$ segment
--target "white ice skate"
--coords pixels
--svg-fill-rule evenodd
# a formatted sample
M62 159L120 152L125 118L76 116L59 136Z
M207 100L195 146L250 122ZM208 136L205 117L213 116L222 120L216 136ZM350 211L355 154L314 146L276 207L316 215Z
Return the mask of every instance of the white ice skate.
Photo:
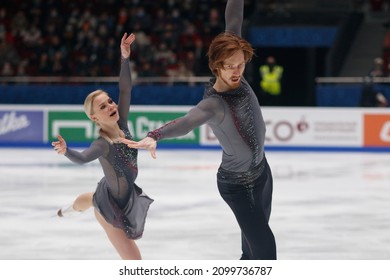
M78 211L73 208L73 204L66 206L59 209L57 213L57 216L60 217L69 217L78 215L83 212L79 211Z

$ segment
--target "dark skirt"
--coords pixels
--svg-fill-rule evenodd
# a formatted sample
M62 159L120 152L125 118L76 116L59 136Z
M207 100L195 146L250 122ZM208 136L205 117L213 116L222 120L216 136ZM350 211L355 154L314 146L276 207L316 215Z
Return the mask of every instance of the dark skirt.
M111 196L107 182L104 177L99 183L93 197L93 205L105 219L109 223L118 228L122 229L126 234L128 238L133 240L141 238L143 234L147 213L150 205L154 200L149 197L135 184L131 195L128 202L123 208L119 207L114 198Z

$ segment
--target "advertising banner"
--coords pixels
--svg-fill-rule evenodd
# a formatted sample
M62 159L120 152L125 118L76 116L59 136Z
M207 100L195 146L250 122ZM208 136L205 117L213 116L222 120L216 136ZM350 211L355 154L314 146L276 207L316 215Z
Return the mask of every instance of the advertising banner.
M390 112L385 114L372 113L368 113L364 114L364 119L363 123L364 127L364 141L363 145L366 147L372 147L379 146L390 147Z
M327 148L353 148L380 148L390 149L390 112L385 108L377 109L359 108L330 108L264 107L262 111L266 129L265 146L275 148L303 148L308 149ZM17 144L49 145L60 134L70 143L87 145L99 136L98 128L85 114L82 106L14 106L0 106L0 145ZM192 107L188 106L132 106L128 120L128 124L131 134L138 140L144 138L148 132L164 125L170 121L184 115ZM219 147L219 143L209 126L205 124L191 131L185 136L161 141L161 145L180 147Z
M44 124L43 111L14 110L0 110L0 143L3 142L9 143L14 142L23 143L36 142L40 143L43 142L43 134L44 136L43 128Z
M284 109L267 108L263 114L265 119L267 132L266 135L266 144L280 146L280 145L295 146L328 146L333 147L337 146L346 147L357 147L362 145L363 133L363 128L361 124L361 111L344 109L336 109L312 108L302 109L288 108Z
M48 114L48 141L52 141L56 139L57 135L60 134L69 142L84 143L88 143L99 137L98 127L91 121L87 117L83 111L55 111L51 110ZM130 132L135 138L137 140L144 138L148 132L162 126L168 122L185 114L182 112L178 112L173 110L165 112L164 111L142 110L133 109L129 115L128 124ZM199 129L197 128L182 137L164 140L162 143L199 145Z
M267 107L262 110L264 119L266 126L266 134L265 145L270 147L336 148L390 148L390 112L387 110L351 108L293 108ZM208 126L201 127L201 145L209 146L218 145L218 141Z

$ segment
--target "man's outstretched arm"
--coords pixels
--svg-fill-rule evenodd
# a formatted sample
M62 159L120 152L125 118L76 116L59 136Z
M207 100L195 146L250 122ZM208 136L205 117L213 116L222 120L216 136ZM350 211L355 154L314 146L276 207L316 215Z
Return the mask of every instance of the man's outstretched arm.
M225 21L226 25L225 27L226 31L231 32L241 37L243 19L244 15L244 0L228 0L226 5L225 12Z

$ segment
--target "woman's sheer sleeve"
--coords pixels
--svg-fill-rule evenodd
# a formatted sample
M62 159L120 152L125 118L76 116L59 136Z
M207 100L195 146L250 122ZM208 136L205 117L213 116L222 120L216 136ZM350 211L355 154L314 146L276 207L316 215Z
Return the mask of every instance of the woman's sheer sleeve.
M92 161L97 159L98 158L102 155L103 155L105 149L102 141L94 141L89 148L85 149L85 150L80 152L73 149L68 148L66 153L65 154L66 157L73 162L79 164L84 164Z
M121 125L125 125L127 128L127 119L128 117L131 100L132 81L130 65L129 59L127 59L121 58L121 66L119 78L119 94L118 109Z

